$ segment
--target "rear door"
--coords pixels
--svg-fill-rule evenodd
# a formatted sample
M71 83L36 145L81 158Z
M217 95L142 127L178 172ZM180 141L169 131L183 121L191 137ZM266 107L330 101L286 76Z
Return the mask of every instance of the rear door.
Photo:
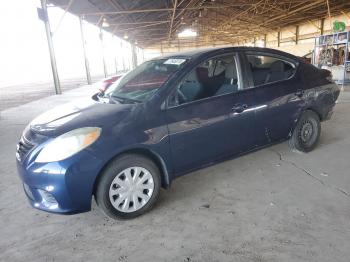
M248 150L254 146L254 110L249 110L251 103L251 97L245 92L240 92L242 84L237 54L229 54L223 56L211 58L205 61L192 70L174 89L172 94L169 98L166 114L170 139L171 151L175 173L180 173L206 165L225 157L243 152Z
M254 96L254 100L256 115L256 138L257 146L262 146L274 142L282 140L287 138L304 105L304 94L301 80L297 72L298 66L297 62L287 58L273 54L261 52L245 52L247 78L251 80L250 85L255 89Z

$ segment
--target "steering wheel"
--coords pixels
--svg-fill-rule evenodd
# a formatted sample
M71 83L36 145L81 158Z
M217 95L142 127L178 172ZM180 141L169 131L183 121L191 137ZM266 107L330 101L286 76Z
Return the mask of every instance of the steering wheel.
M177 90L177 94L176 99L177 101L175 102L179 105L184 103L187 102L187 98L186 97L180 89L179 87Z

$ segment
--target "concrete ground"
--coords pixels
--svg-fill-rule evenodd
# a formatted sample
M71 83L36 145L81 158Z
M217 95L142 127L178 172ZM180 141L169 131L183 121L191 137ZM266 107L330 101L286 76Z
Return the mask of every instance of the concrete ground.
M134 220L124 221L114 221L103 216L94 203L92 212L70 216L49 214L31 208L28 204L15 168L15 149L22 130L29 121L38 114L52 107L93 91L87 87L82 87L58 96L52 96L20 106L2 111L0 122L0 244L1 261L260 261L327 261L348 262L350 257L350 98L350 93L346 92L342 93L332 119L322 124L322 133L319 145L312 153L304 154L291 152L285 142L281 144L189 174L174 181L170 190L161 192L159 202L151 212Z
M9 86L0 86L0 112L9 108L19 106L25 103L28 103L45 97L50 96L55 94L55 88L53 82L37 82L33 83ZM74 89L81 86L86 85L87 80L84 78L76 78L72 79L65 79L60 81L61 91L64 92ZM92 81L93 83L98 81L105 77L101 76L93 76Z

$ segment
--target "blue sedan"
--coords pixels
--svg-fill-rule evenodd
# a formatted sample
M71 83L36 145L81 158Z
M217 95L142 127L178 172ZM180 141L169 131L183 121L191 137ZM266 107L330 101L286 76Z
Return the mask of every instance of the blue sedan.
M321 130L320 122L330 118L340 91L333 81L329 71L319 69L290 54L270 49L258 48L230 47L175 54L147 61L123 76L103 93L52 109L32 121L25 129L17 146L16 156L18 172L23 182L24 191L33 207L49 212L69 214L90 211L93 196L102 211L112 218L133 218L150 210L157 200L161 187L168 188L173 179L194 170L287 140L294 150L309 152L317 145Z

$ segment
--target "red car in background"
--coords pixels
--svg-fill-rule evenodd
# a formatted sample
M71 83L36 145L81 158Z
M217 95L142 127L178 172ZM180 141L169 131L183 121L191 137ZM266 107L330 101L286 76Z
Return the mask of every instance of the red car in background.
M124 74L120 74L116 75L110 76L101 80L94 84L94 86L96 86L101 93L103 93L116 81Z

